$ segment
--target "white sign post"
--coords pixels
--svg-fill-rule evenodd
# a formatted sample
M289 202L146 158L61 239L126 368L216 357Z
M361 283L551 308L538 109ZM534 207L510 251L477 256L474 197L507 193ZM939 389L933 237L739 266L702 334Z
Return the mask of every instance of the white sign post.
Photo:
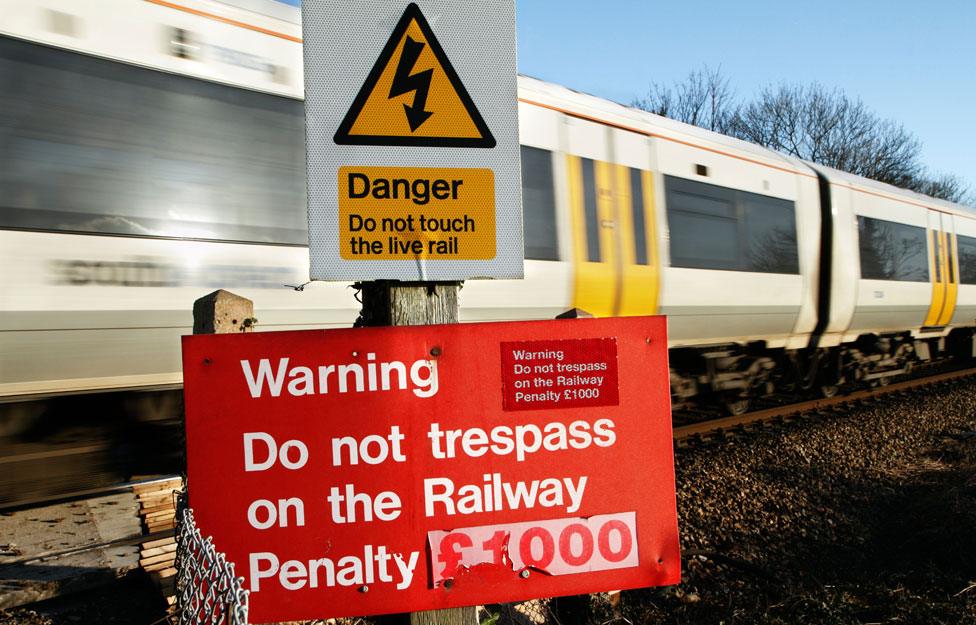
M307 137L310 275L313 280L344 280L457 281L473 278L521 278L523 273L522 218L517 109L514 0L418 0L414 3L384 0L309 0L303 3Z

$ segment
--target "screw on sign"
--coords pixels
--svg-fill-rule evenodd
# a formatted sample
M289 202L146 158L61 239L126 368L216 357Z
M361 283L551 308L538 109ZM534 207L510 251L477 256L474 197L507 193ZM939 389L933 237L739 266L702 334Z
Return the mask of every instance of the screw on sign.
M680 577L664 318L634 318L376 328L185 337L184 342L188 479L198 523L246 580L254 623L429 610L676 583ZM570 389L600 392L573 395Z

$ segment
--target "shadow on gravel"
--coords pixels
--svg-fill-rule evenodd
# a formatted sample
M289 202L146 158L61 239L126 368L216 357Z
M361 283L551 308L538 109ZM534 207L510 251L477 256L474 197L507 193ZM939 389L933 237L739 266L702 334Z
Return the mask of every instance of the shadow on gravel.
M166 615L166 606L159 592L145 575L136 573L123 580L96 590L81 592L34 604L27 609L0 610L0 625L147 625L160 622Z

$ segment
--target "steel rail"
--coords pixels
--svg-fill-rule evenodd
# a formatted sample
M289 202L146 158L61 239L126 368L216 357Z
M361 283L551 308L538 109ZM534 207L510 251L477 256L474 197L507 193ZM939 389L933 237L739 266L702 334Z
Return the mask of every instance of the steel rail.
M864 390L856 391L846 395L824 398L757 411L741 415L708 420L679 427L673 428L673 439L680 441L710 435L751 425L799 415L824 409L881 397L887 395L943 382L957 380L976 376L976 367L943 373Z

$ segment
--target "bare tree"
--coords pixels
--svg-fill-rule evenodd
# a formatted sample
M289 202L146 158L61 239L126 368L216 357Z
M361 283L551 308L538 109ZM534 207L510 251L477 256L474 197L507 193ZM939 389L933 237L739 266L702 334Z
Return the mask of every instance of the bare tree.
M634 100L633 107L718 132L727 133L731 130L737 109L735 92L729 87L729 80L723 77L719 69L711 69L707 67L690 72L685 81L671 87L657 83L651 85L645 97Z
M971 188L966 185L960 177L950 174L943 173L934 177L922 176L915 180L908 188L929 196L976 207L976 198L973 194Z
M813 162L902 187L907 187L920 177L924 170L919 160L921 143L900 125L877 117L859 100L853 100L837 90L828 90L818 84L806 86L784 84L763 89L755 100L743 106L733 125L731 135Z
M946 174L932 177L921 162L921 142L898 123L878 117L862 101L815 83L806 86L786 83L762 89L753 100L741 103L720 71L706 67L689 73L685 80L672 87L653 83L646 97L633 101L635 107L687 123L733 136L819 164L954 202L975 203L976 197L960 178Z

